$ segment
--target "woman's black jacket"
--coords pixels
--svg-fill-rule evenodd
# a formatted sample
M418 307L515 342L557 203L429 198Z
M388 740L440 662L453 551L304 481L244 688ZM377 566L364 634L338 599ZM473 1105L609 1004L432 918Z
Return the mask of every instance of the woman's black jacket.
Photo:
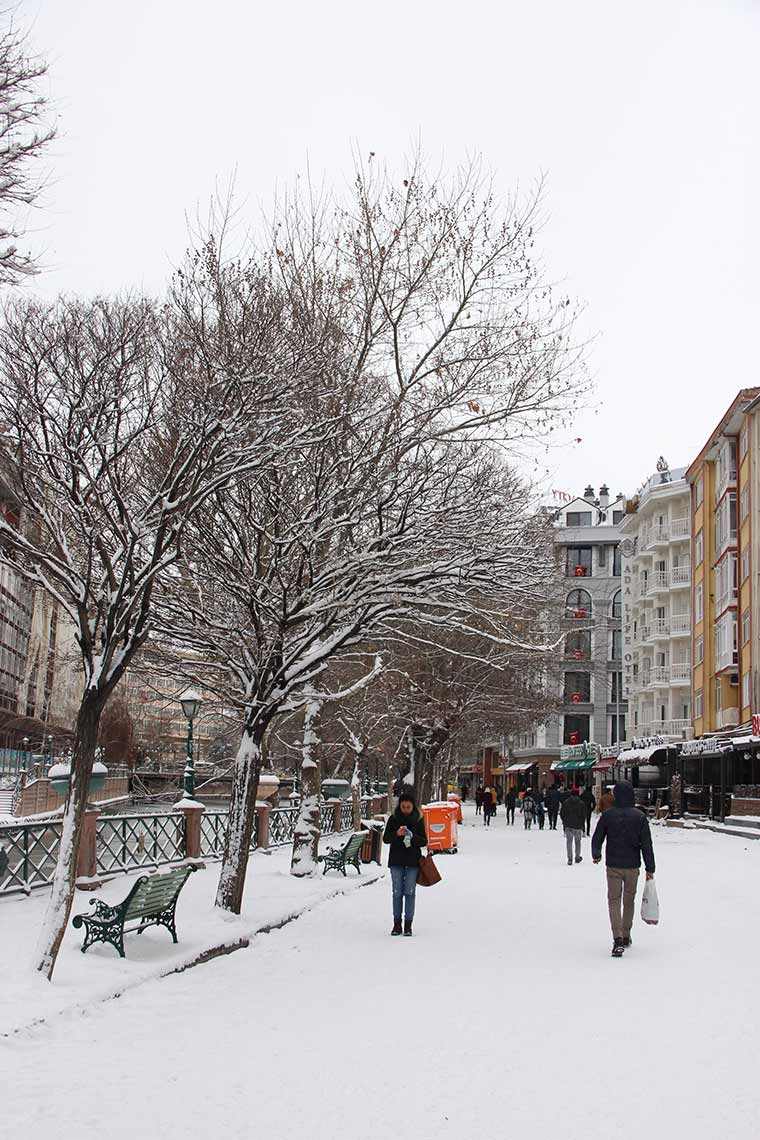
M406 817L397 808L387 821L383 838L384 843L390 844L388 866L416 867L420 863L421 849L427 845L427 838L424 821L420 812L416 810ZM409 827L413 834L410 848L406 847L402 839L397 836L397 830L402 826Z

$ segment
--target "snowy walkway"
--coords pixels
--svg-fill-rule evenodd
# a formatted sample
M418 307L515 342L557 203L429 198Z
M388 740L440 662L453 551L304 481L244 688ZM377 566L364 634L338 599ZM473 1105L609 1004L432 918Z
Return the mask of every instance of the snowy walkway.
M83 1016L66 1015L0 1044L3 1088L0 1115L8 1135L93 1139L106 1129L113 1140L144 1135L166 1139L346 1140L350 1137L491 1140L514 1134L545 1140L676 1140L682 1131L692 1140L748 1140L757 1135L756 1059L760 1040L754 1009L758 926L756 882L760 871L760 845L701 832L655 828L663 919L659 928L634 927L634 947L621 962L610 959L602 869L593 867L585 841L583 865L566 867L562 834L505 828L503 813L488 831L469 819L457 857L440 857L445 883L419 894L414 939L390 939L387 881L327 902L286 928L257 939L254 947L180 975L147 983Z

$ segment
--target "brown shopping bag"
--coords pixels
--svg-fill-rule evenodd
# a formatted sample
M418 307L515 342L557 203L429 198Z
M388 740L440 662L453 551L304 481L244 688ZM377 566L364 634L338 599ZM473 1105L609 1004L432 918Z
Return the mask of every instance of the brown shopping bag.
M436 865L432 855L428 854L421 859L418 870L417 880L417 884L421 886L431 886L441 881L442 877Z

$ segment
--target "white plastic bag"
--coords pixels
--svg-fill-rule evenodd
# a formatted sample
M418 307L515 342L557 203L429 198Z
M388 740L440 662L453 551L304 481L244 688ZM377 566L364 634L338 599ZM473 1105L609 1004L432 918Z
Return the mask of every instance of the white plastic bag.
M659 921L659 902L654 878L646 881L643 893L641 907L641 917L644 923L651 925L656 925Z

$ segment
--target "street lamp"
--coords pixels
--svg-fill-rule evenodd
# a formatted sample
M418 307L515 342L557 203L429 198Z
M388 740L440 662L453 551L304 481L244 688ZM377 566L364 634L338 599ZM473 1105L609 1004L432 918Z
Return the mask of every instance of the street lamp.
M29 770L31 758L30 751L30 738L25 736L22 741L23 749L23 753L22 768L27 771Z
M185 798L195 799L194 778L193 735L193 721L198 714L201 703L201 696L195 689L186 689L179 698L184 715L188 721L187 749L183 788Z

